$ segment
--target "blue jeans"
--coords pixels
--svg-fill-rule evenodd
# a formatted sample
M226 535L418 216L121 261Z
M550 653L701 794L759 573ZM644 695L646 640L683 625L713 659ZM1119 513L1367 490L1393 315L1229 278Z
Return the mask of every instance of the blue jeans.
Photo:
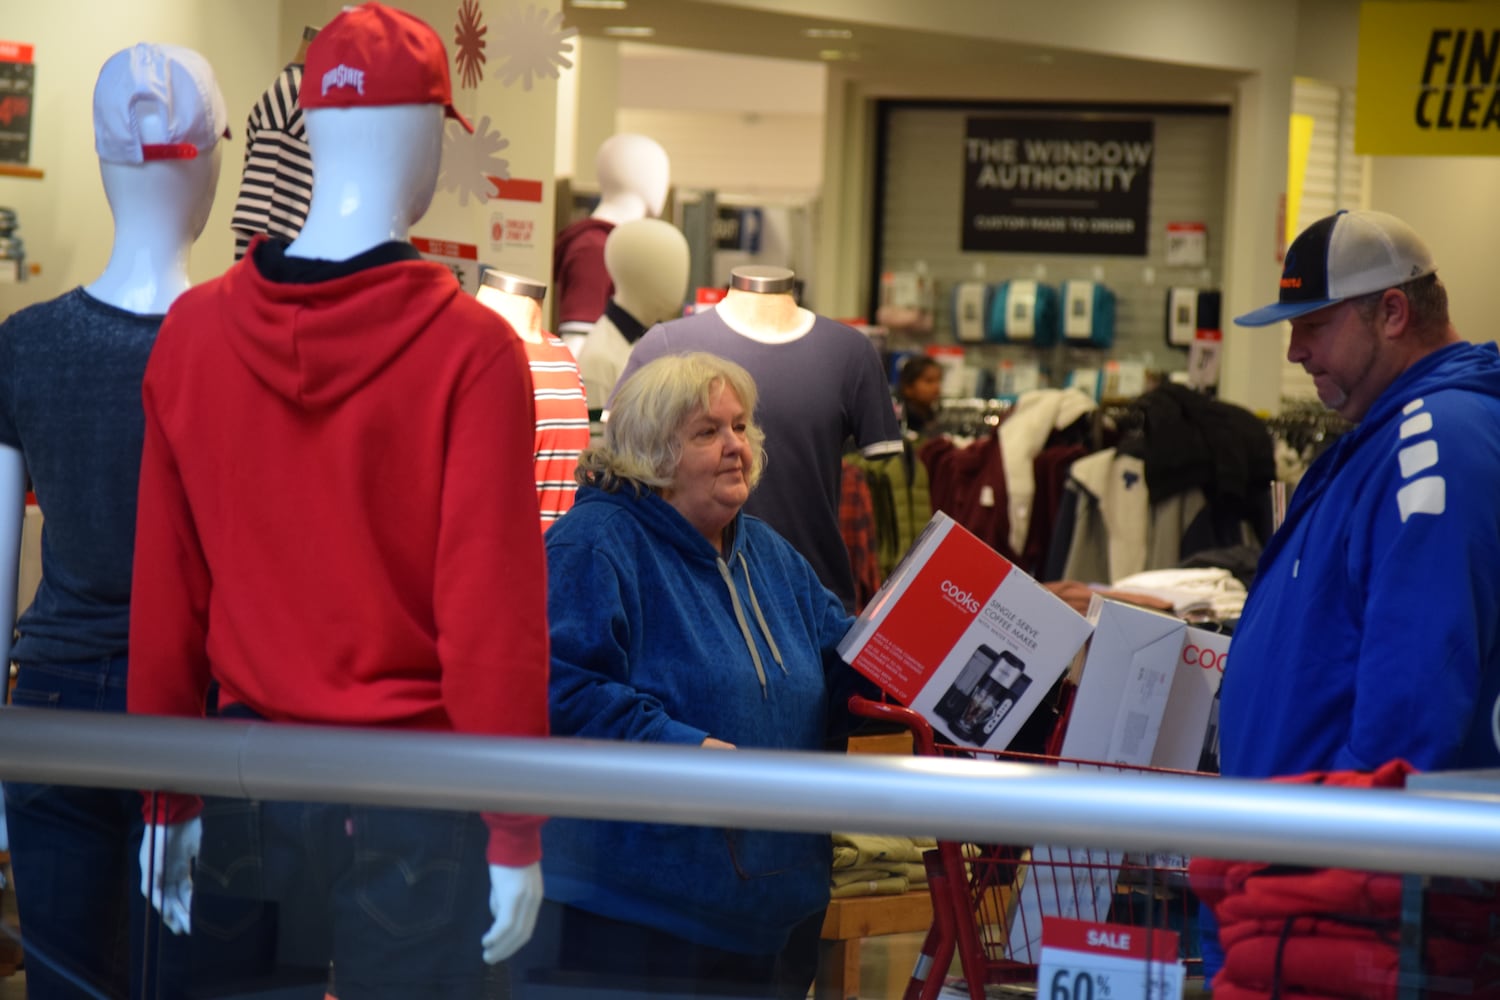
M26 962L27 993L30 1000L83 997L179 997L189 969L190 939L167 933L140 889L139 849L143 830L142 799L137 791L9 782L4 787L12 866ZM125 711L126 658L118 656L74 664L21 664L11 703L16 707L111 712Z

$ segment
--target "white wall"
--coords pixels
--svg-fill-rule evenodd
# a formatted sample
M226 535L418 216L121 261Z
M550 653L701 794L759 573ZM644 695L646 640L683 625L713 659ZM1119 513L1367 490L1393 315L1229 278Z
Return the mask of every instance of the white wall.
M220 183L211 218L190 262L195 282L222 272L232 261L233 242L229 227L230 210L238 189L245 113L296 48L302 24L283 30L276 4L157 0L150 3L122 3L115 0L83 0L64 6L6 0L0 30L6 40L35 45L36 79L32 118L31 166L45 172L42 180L0 177L0 204L16 209L29 262L41 265L41 275L20 285L0 285L0 318L27 304L48 299L98 276L106 263L113 230L93 145L92 92L100 65L114 52L140 42L182 45L199 51L212 65L228 106L234 138L224 145Z
M676 111L622 107L616 117L620 131L645 134L659 141L670 157L673 186L682 189L714 190L723 193L759 195L814 196L823 181L823 121L820 115L716 111Z

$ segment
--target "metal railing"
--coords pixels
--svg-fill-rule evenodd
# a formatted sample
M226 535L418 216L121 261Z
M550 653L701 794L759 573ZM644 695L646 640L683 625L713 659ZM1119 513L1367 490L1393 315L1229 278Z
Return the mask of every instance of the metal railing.
M1500 879L1500 794L1331 788L1153 774L1110 774L974 760L757 751L709 751L686 747L559 739L523 740L406 732L11 709L0 710L0 779L161 790L267 799L323 801L818 832L836 830L1193 854L1436 875Z

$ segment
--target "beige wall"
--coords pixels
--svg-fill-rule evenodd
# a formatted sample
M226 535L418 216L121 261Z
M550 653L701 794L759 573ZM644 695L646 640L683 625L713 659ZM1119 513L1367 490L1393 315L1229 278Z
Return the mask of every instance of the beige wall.
M191 258L191 274L196 282L220 273L231 263L233 246L228 223L243 154L243 117L284 61L295 52L300 25L283 32L275 5L183 0L154 0L150 3L121 3L114 0L82 0L67 7L7 0L0 30L6 40L35 45L36 89L33 109L31 166L45 172L42 180L0 177L0 204L17 210L28 261L41 266L41 275L20 285L0 285L0 318L24 305L48 299L96 278L106 264L113 230L93 146L92 93L100 65L114 52L139 42L182 45L199 51L212 65L229 109L234 138L225 144L219 188L207 229Z
M182 45L199 51L213 67L229 111L233 138L224 145L221 177L210 222L192 254L190 270L195 282L221 274L234 259L229 217L238 191L244 152L244 122L251 107L298 48L304 26L320 26L339 12L340 0L283 0L278 4L247 0L154 0L138 3L83 0L67 8L7 0L0 36L35 46L36 78L31 165L45 172L42 180L0 177L0 206L16 208L29 262L41 265L41 275L20 285L0 285L0 318L31 302L43 301L96 277L106 264L113 230L93 148L91 96L99 66L114 52L141 41ZM537 78L528 91L520 82L505 87L492 73L477 90L457 91L456 104L476 121L487 114L511 145L499 154L510 161L511 175L541 181L545 200L537 205L510 203L459 206L457 193L440 192L415 233L475 243L488 263L550 281L556 80ZM531 247L495 246L489 239L492 222L501 214L519 214L536 221ZM441 0L408 0L397 5L432 23L452 52L454 4ZM509 11L535 7L557 13L562 0L486 0L482 7L492 24ZM498 66L492 49L488 69Z

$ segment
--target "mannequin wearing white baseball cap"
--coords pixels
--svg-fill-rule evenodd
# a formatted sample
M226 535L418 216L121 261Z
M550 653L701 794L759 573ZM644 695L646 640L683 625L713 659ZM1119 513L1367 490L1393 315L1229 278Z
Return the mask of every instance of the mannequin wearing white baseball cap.
M189 293L163 327L145 383L147 437L142 472L132 656L144 666L130 686L130 711L169 715L202 714L197 692L217 681L220 715L232 719L539 737L547 732L545 570L533 485L530 383L522 342L499 316L464 294L447 268L421 259L406 237L431 202L437 182L445 115L469 126L452 108L447 52L434 30L410 14L374 2L344 8L309 44L300 96L313 165L313 194L302 230L291 243L259 236L229 272ZM280 802L256 802L256 840L187 796L164 796L155 818L164 874L145 890L173 924L182 928L206 892L230 891L206 880L251 853L270 900L311 916L342 996L480 996L488 965L507 958L529 938L541 900L539 818ZM223 511L243 506L244 480L217 458L227 447L259 470L253 527ZM195 604L240 637L233 649L213 646L184 611ZM184 558L208 575L162 578L148 568ZM368 865L372 850L390 864Z
M19 623L20 639L11 647L16 605L13 576L0 589L0 646L19 666L15 704L98 711L125 712L128 620L137 471L142 444L141 380L164 313L189 284L187 265L191 247L204 229L215 193L227 116L212 70L200 55L187 49L142 43L113 54L98 73L93 105L95 143L115 232L104 271L91 284L13 315L1 328L0 380L0 415L0 558L13 562L21 533L27 472L44 511L47 539L37 597ZM137 793L12 783L4 791L11 804L8 829L21 920L26 924L27 990L30 997L179 995L186 984L189 944L166 935L141 910L130 888L143 877L134 869L143 827Z
M670 181L670 162L666 152L654 139L634 133L618 133L602 142L596 154L596 169L601 199L588 217L566 226L556 237L553 255L554 282L559 334L577 352L583 336L601 315L612 291L611 279L604 260L603 246L613 227L638 219L659 217L664 209Z

